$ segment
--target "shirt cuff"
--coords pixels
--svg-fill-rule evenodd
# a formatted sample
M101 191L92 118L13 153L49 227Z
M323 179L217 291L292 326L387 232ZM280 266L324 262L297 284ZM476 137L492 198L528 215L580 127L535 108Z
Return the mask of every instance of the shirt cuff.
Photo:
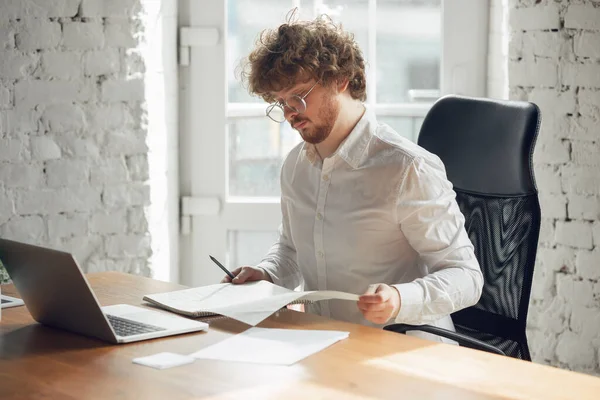
M422 316L424 291L420 284L412 282L393 285L398 291L400 295L400 309L395 320L396 323L403 323L418 324Z

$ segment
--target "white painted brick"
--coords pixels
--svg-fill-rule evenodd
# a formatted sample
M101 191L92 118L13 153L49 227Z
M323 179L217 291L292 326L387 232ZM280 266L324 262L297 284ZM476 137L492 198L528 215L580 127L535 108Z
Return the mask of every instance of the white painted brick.
M131 116L125 104L121 103L111 103L109 104L99 104L87 107L86 110L87 119L90 121L90 125L98 129L105 130L119 128L121 129L131 122Z
M574 307L577 306L586 306L592 304L593 295L592 294L592 283L588 280L580 280L573 275L557 274L556 278L557 292L557 297L565 299L568 303Z
M118 102L123 101L127 102L132 101L144 101L144 81L141 79L132 79L130 80L108 80L102 83L102 100L107 101L116 101Z
M600 58L600 32L586 32L584 31L575 36L574 41L574 51L577 56L583 57L587 57L591 58L596 59Z
M60 238L78 236L85 236L88 232L88 214L82 213L65 213L48 216L48 228L49 236L55 238Z
M572 159L575 164L581 166L600 166L600 143L594 143L578 141L573 140L571 143L572 147Z
M523 57L523 33L520 31L513 31L508 34L509 35L508 58L511 60L517 60Z
M588 62L584 64L578 63L566 63L562 65L562 81L565 85L589 87L600 88L600 66L597 64Z
M14 26L11 22L7 21L2 21L0 17L0 50L12 49L15 48L15 36L16 30Z
M128 156L126 162L127 160L127 165L131 179L135 181L144 181L149 179L149 168L148 159L146 154L140 154L138 155Z
M130 131L122 131L108 132L106 135L103 150L107 155L123 155L144 153L147 152L148 148L146 143L145 132L136 130L132 130Z
M535 326L543 327L541 328L549 334L556 334L562 332L569 320L571 313L570 303L567 303L563 298L555 297L548 299L549 301L540 308L539 318Z
M542 192L539 195L541 211L544 218L551 218L562 219L566 218L567 214L567 203L566 196L557 194L549 194Z
M600 30L600 8L593 7L590 3L586 5L569 5L564 18L564 22L565 28L579 29Z
M27 17L37 17L41 18L52 17L74 17L77 13L80 0L54 0L50 1L46 0L3 0L2 11L2 15L0 19L15 19Z
M551 293L554 288L555 284L554 279L554 273L550 270L545 269L542 265L536 265L532 282L532 286L530 296L531 300L543 300L547 298L549 293ZM530 314L529 318L530 320L535 317ZM535 318L537 320L539 318ZM531 307L530 310L531 313Z
M103 158L94 165L91 171L91 183L95 186L106 184L110 184L127 182L129 178L128 175L128 170L124 160L122 157L112 157L108 158Z
M114 260L115 259L93 259L88 262L85 272L90 273L113 271L127 273L130 268L131 259Z
M80 78L82 76L81 61L81 54L74 52L58 51L56 52L47 52L43 53L41 60L42 67L45 77L55 78L68 80Z
M81 15L85 17L128 17L132 16L136 4L136 0L83 0L81 6Z
M137 46L137 40L133 37L130 21L124 18L107 18L105 21L105 42L107 47L112 47L131 48Z
M537 258L538 259L540 268L548 272L574 273L575 269L575 262L576 250L570 247L558 246L555 248L551 248L541 247L538 249Z
M85 74L88 76L94 76L111 74L119 72L120 66L120 58L119 51L114 48L100 50L87 52L84 58L85 66Z
M102 23L99 21L88 21L86 22L72 22L63 24L63 39L62 43L65 47L75 49L94 49L104 47L104 35Z
M595 246L600 246L600 223L596 222L593 225L592 231L593 237L593 241Z
M567 115L550 111L546 112L542 111L541 123L539 137L552 137L560 139L568 138L570 137L571 121L572 117L567 116ZM539 150L535 149L535 153Z
M148 216L146 210L142 207L133 207L129 208L127 216L129 231L133 233L143 233L148 231Z
M125 69L127 73L127 77L143 78L143 74L146 72L146 68L145 61L143 55L139 49L127 49L125 57Z
M596 280L600 280L600 249L597 248L593 251L578 251L576 261L577 274L581 277L585 279ZM599 323L596 327L600 327Z
M567 330L562 333L559 337L556 352L559 362L565 363L571 367L582 368L589 368L593 366L595 362L594 348L592 347L591 343L582 341L579 335Z
M598 195L600 194L600 174L598 174L598 168L594 167L562 166L561 169L562 189L567 193Z
M588 307L577 307L573 309L570 321L571 330L578 335L580 341L588 344L594 346L594 340L600 338L600 333L598 329L600 326L600 309Z
M533 363L548 364L554 357L558 340L557 336L549 334L543 330L531 330L527 329L527 335L531 354Z
M600 220L600 198L596 196L587 196L570 193L568 195L568 215L570 219L591 220Z
M13 162L17 161L21 161L25 158L27 153L26 146L26 142L22 140L9 138L5 139L0 138L0 161L9 161Z
M595 141L600 139L600 127L595 119L584 115L578 118L573 118L570 122L570 126L568 136L573 139L578 140L591 141Z
M15 83L15 106L32 106L49 103L66 103L78 101L86 101L90 100L93 94L93 86L90 82L68 81L61 81L57 80L49 81L34 80L30 81L22 80Z
M3 190L4 191L0 191L0 226L10 219L14 214L14 202L12 196L8 192ZM0 169L2 166L0 163Z
M85 115L79 106L74 104L66 104L55 104L45 107L41 120L45 129L55 132L60 132L73 131L81 129L86 126Z
M81 134L72 132L65 133L54 135L54 140L58 145L64 156L71 157L87 157L96 158L99 156L100 152L98 144L92 137L83 137Z
M90 220L90 230L92 233L109 234L125 233L127 230L127 217L125 209L113 209L104 212L95 213Z
M562 193L560 172L557 167L537 164L534 164L534 168L536 180L539 190L549 194L554 193Z
M58 22L50 21L43 19L34 19L28 18L17 24L17 32L15 38L17 48L21 50L34 50L52 48L59 45L61 37L61 27Z
M6 111L6 123L7 132L14 134L17 133L29 133L38 131L38 124L40 116L40 111L38 110L20 106Z
M549 245L551 246L555 244L555 239L554 241L555 233L554 220L549 219L545 218L542 218L541 223L540 230L539 243L543 245Z
M552 165L558 165L567 163L570 159L570 145L568 141L551 138L551 139L537 144L534 152L534 162Z
M0 180L4 185L6 187L33 187L40 186L44 181L43 169L41 165L16 163L6 164L0 162Z
M0 78L18 79L26 76L30 74L38 63L39 59L37 55L32 53L24 54L18 51L8 51L2 53L0 57Z
M48 187L57 187L70 186L88 183L90 174L90 168L87 160L71 159L60 159L46 162L46 174Z
M76 260L83 270L87 270L87 264L90 259L102 258L105 257L104 246L104 242L103 237L91 235L87 235L83 236L75 237L65 239L58 248L73 254Z
M109 257L141 257L150 256L151 252L150 247L150 237L145 235L115 235L107 238L106 243L106 252Z
M100 189L84 186L78 186L74 187L53 189L33 189L21 191L17 191L16 196L15 208L17 213L22 214L32 214L36 213L49 214L54 214L62 212L91 211L100 208Z
M11 92L8 88L2 87L0 87L0 109L5 108L10 108L12 105L12 97Z
M105 205L109 207L134 206L139 205L149 205L150 195L150 186L140 183L131 183L126 185L109 186L105 187L104 192L102 197Z
M530 57L531 55L556 59L560 56L565 56L569 54L571 50L570 41L569 37L563 32L530 31L530 32L523 32L523 53Z
M574 90L562 91L552 89L536 88L538 87L532 89L529 95L529 100L537 105L540 109L542 113L542 119L554 113L574 113L576 108L576 96Z
M514 30L541 30L560 29L559 6L551 4L553 5L548 5L523 8L511 8L509 11L509 26Z
M42 217L36 215L32 216L14 217L9 221L0 227L0 237L13 240L34 244L38 244L45 235L45 225Z
M585 88L581 88L578 94L580 113L589 117L593 119L600 120L600 90L592 90Z
M522 60L517 62L513 61L509 61L509 84L512 86L521 86L528 87L532 86L551 87L556 87L558 82L558 71L556 63L554 61L545 59L539 59L535 61L527 60Z
M592 224L580 221L556 221L556 234L555 232L556 242L566 246L585 249L592 249L593 245L592 234Z
M57 159L61 157L61 151L58 145L52 138L44 136L31 138L31 151L33 159L41 161Z
M131 260L130 268L128 271L128 273L141 276L152 277L152 271L150 267L148 258L137 258Z

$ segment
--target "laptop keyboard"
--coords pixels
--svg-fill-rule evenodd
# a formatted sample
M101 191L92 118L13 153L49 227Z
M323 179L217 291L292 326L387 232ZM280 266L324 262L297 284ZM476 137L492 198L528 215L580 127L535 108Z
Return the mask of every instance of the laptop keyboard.
M166 328L163 328L138 322L108 314L105 315L112 326L118 336L122 336L123 337L159 331L166 330Z

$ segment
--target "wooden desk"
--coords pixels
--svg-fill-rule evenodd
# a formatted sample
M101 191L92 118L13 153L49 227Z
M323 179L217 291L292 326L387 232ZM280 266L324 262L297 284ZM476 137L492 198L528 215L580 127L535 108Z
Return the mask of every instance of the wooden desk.
M40 398L49 399L299 399L381 399L385 398L452 399L600 399L600 378L584 375L459 347L435 343L415 338L293 311L285 311L262 322L261 327L350 330L349 338L292 366L287 367L200 360L192 364L165 370L157 370L131 363L133 358L166 351L188 354L246 329L247 325L227 319L212 319L210 331L121 345L108 345L96 340L41 326L33 321L25 307L3 309L0 325L0 399ZM87 276L102 305L125 303L140 305L142 295L182 288L178 285L119 273L107 272ZM13 287L9 285L2 288L2 293L18 296Z

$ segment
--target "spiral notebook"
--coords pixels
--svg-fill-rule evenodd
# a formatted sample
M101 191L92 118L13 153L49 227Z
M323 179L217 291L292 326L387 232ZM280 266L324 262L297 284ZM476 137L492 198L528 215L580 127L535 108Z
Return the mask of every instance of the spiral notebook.
M293 291L266 281L258 281L235 285L230 283L219 284L156 294L149 294L143 297L143 300L161 308L180 314L195 318L216 315L221 315L242 321L251 325L255 325L273 313L289 304L293 304L324 300L335 299L357 301L359 296L355 294L336 291Z

